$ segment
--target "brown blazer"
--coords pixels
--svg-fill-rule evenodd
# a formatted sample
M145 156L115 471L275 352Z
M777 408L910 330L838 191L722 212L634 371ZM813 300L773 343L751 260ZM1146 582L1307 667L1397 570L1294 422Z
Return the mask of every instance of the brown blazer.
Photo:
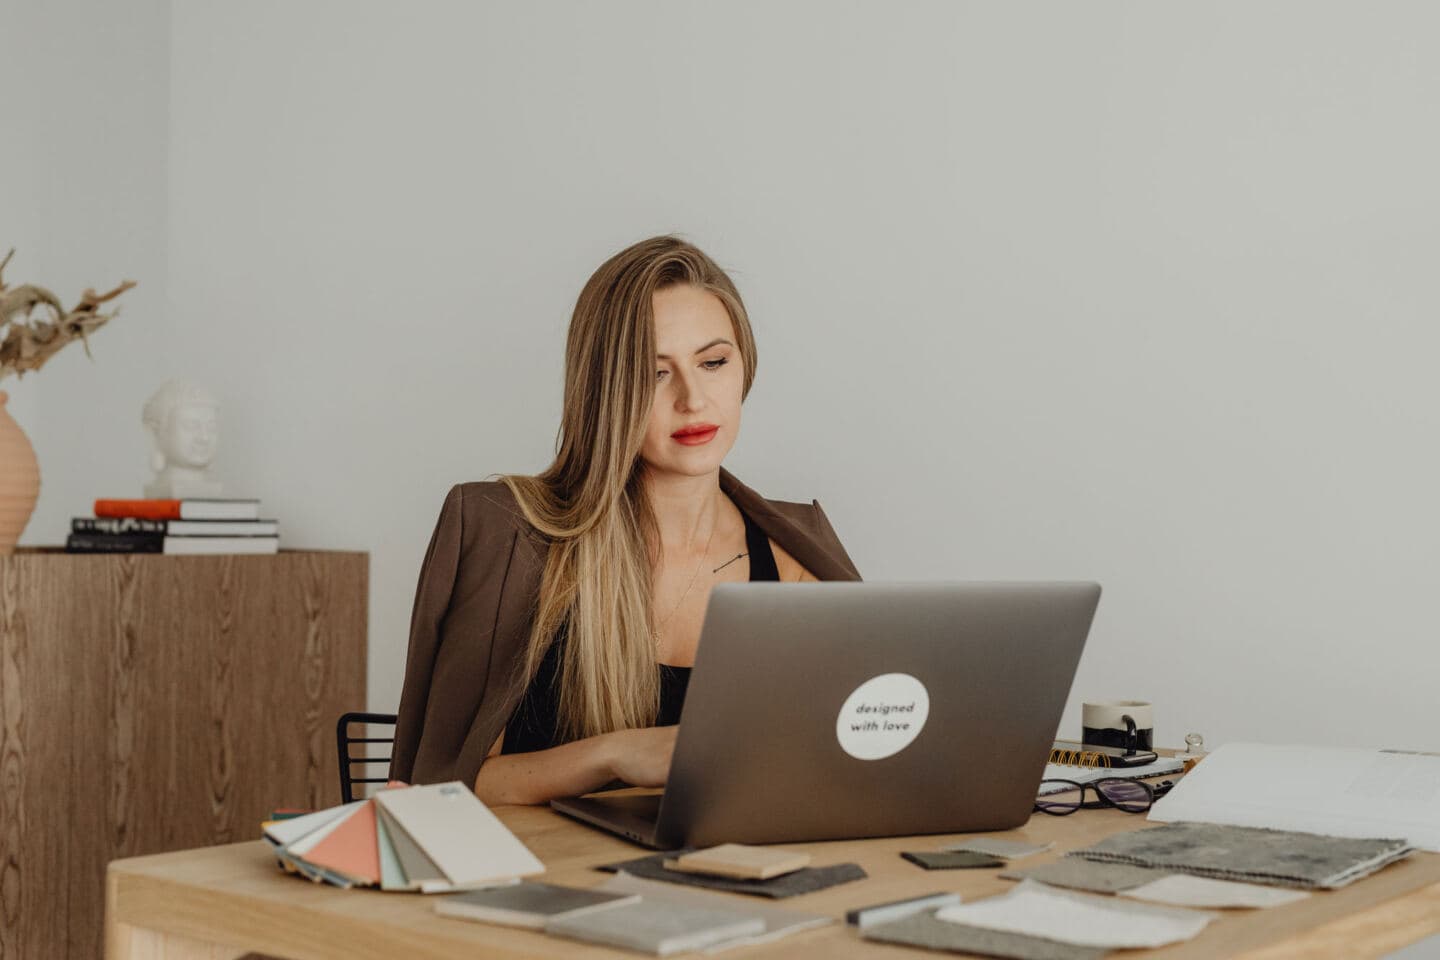
M510 489L501 481L456 484L447 495L422 566L413 608L407 659L389 777L418 784L458 780L472 785L489 749L503 729L524 691L519 672L534 615L548 544L522 515ZM766 500L721 467L720 487L748 517L819 580L860 580L860 576L817 501L808 504Z

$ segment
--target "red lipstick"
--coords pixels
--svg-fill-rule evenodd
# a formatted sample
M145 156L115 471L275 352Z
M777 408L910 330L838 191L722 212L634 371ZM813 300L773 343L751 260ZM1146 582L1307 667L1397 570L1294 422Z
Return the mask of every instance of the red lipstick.
M701 445L710 441L715 435L718 430L718 426L706 423L699 423L686 426L672 433L672 438L678 442L687 445Z

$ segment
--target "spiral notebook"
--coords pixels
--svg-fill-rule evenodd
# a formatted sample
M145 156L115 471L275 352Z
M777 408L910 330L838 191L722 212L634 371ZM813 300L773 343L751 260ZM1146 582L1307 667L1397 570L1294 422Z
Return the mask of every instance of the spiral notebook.
M1075 749L1075 745L1057 741L1041 778L1048 780L1062 779L1084 784L1107 778L1139 779L1181 772L1185 768L1181 758L1157 758L1148 763L1132 766L1109 766L1104 763L1103 756L1089 748L1083 750ZM1038 792L1040 796L1064 792L1068 788L1058 784L1043 784Z
M1052 749L1050 762L1065 765L1110 767L1115 768L1127 768L1147 765L1159 759L1158 754L1151 750L1128 750L1121 748L1056 740Z

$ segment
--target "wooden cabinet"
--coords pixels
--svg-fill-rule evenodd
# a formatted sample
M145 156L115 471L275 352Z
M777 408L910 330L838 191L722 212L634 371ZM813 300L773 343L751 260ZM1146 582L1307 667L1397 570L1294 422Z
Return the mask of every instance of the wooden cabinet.
M339 713L365 707L368 554L355 552L287 551L268 556L77 555L43 547L0 557L0 960L102 956L105 866L111 859L256 838L260 823L276 806L323 807L339 803L334 729Z

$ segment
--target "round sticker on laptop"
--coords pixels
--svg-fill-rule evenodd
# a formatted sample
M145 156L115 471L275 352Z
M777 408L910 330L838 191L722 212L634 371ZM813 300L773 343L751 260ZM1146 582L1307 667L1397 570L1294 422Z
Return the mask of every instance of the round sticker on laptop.
M850 756L863 760L878 760L894 755L913 742L925 725L929 708L928 692L921 682L909 674L891 673L874 677L857 687L845 701L837 717L836 730L839 744Z

